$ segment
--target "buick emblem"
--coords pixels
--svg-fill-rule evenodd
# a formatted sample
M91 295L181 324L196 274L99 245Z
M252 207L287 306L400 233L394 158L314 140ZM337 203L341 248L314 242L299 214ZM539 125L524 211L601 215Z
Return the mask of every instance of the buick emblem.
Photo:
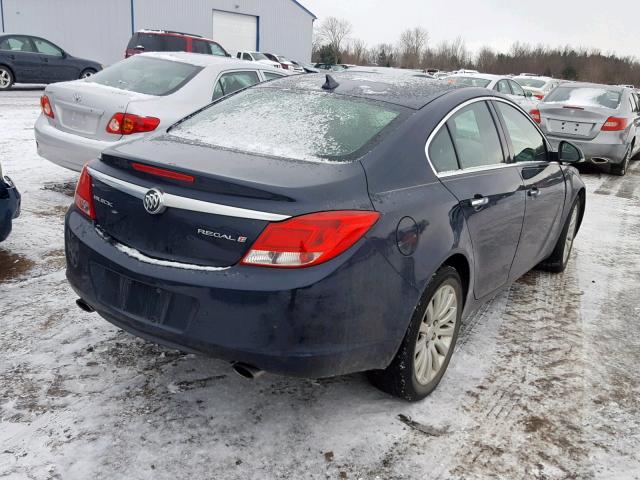
M74 93L73 96L74 101L77 103L81 103L82 101L82 96L78 93Z
M143 204L146 211L150 214L159 214L163 212L167 208L164 204L164 200L163 193L159 190L154 188L148 191L145 195L143 199Z

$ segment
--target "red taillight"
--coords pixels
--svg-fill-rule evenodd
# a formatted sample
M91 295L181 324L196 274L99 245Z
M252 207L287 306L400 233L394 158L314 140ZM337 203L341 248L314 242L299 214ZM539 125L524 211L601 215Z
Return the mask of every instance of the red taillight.
M614 117L609 117L602 127L602 131L622 131L626 129L628 125L628 121L626 118Z
M378 212L368 211L331 211L308 214L296 217L281 222L269 223L243 259L241 263L247 265L282 268L297 268L313 266L327 261L339 255L355 244L375 223L380 216Z
M156 129L160 123L160 119L153 117L144 117L136 115L123 113L117 113L112 116L109 122L106 129L108 133L124 135L128 135L136 133L141 133L150 132Z
M54 117L54 113L49 99L47 95L42 95L40 101L41 107L43 114L53 119Z
M533 95L536 99L541 100L543 100L545 96L545 95L541 93L534 93Z
M75 204L80 211L89 218L93 220L96 220L93 198L91 179L86 164L82 171L76 187L75 196Z
M159 168L144 164L133 162L131 165L133 169L142 172L157 176L185 182L193 183L196 180L193 176L170 170Z
M541 122L541 115L539 110L538 109L534 109L529 112L529 113L532 118L536 123L540 124Z
M289 68L290 67L286 64L281 64L283 69L284 69L288 70Z

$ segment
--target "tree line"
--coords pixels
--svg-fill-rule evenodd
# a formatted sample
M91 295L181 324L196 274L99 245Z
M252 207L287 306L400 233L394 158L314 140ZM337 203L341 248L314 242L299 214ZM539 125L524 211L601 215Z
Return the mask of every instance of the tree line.
M484 73L505 74L533 73L557 78L608 84L629 84L640 86L640 64L635 57L621 56L591 48L534 46L516 41L507 53L498 52L489 47L484 47L474 54L467 47L462 37L433 44L428 33L423 27L410 28L402 32L396 44L385 43L369 46L361 40L352 37L353 27L348 21L329 16L314 31L313 62L334 64L339 63L415 69L437 69L447 71L462 69L475 69Z

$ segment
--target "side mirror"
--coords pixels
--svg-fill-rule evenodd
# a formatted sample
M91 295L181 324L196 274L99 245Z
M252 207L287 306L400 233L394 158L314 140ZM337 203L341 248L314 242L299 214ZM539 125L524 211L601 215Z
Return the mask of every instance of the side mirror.
M533 93L531 91L525 90L525 97L530 98L534 97L533 96Z
M558 160L562 163L576 163L584 161L585 159L584 155L580 148L569 142L565 141L561 141L559 145L558 152Z

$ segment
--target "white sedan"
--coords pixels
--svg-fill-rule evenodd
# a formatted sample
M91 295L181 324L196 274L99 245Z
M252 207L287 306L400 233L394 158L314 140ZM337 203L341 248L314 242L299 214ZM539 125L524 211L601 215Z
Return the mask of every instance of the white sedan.
M528 112L537 106L538 100L533 97L532 93L526 91L515 81L509 77L497 75L473 73L468 73L464 74L455 74L444 78L443 80L455 85L463 86L487 88L504 94Z
M98 157L104 149L145 136L170 126L180 119L217 99L258 83L285 76L284 72L264 64L208 55L178 52L172 53L140 53L85 79L48 85L41 99L42 112L35 125L35 132L38 154L57 165L80 172L84 164Z

